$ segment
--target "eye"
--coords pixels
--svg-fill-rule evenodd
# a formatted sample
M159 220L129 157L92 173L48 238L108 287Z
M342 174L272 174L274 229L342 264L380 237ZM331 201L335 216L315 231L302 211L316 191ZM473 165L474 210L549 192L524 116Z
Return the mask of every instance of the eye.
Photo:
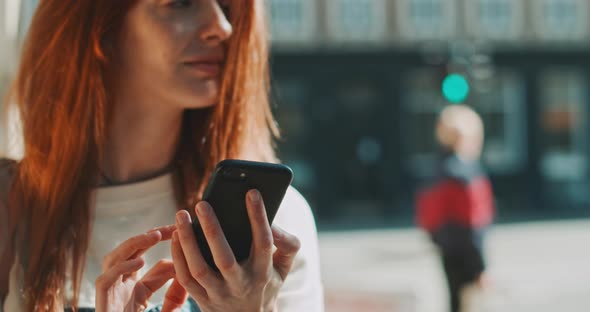
M172 8L187 8L191 6L192 4L192 0L174 0L169 3L168 6Z

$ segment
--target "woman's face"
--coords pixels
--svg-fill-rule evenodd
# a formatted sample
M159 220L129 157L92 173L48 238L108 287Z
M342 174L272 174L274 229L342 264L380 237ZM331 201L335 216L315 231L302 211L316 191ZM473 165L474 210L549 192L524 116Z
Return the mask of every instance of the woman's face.
M139 102L149 102L181 109L209 107L218 101L223 65L225 61L225 43L232 33L232 28L224 13L227 7L227 1L211 0L139 0L127 14L116 46L117 58L116 78L118 91L132 97L137 96L138 101L132 105L150 105Z

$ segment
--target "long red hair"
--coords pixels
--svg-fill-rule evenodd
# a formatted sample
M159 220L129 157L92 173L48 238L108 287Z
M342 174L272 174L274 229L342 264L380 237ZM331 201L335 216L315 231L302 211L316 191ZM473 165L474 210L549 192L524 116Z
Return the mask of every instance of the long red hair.
M37 9L24 44L20 65L8 102L18 104L24 139L24 155L18 166L11 189L9 205L15 252L20 257L25 273L24 283L26 310L61 310L66 305L77 306L92 217L91 194L97 183L99 158L103 153L112 104L108 75L111 57L104 43L106 38L117 35L128 12L136 0L112 0L90 1L68 0L41 0ZM231 1L228 15L234 31L227 44L227 60L218 104L211 108L185 111L180 142L177 152L175 186L179 209L187 209L198 200L207 178L218 161L228 158L251 158L268 161L274 161L273 139L278 135L269 104L268 43L263 3L258 0ZM71 276L74 296L72 302L63 302L67 276Z

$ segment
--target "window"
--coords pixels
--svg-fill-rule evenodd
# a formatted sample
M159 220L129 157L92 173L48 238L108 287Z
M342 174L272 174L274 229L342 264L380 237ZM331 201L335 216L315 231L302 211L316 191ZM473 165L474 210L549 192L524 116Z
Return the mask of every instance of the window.
M289 78L276 79L273 84L273 107L275 107L275 115L281 131L281 140L279 140L279 146L280 158L288 164L298 173L294 178L293 185L302 191L308 192L312 189L317 186L317 182L310 159L308 159L307 146L308 141L311 134L309 130L311 127L309 118L306 118L305 111L305 104L310 101L310 89L303 79Z
M385 35L387 23L386 24L387 13L385 0L333 0L325 2L327 7L328 28L331 38L337 41L382 41Z
M543 176L549 180L558 181L576 181L585 179L588 175L589 166L587 156L588 152L587 133L588 124L587 117L587 96L586 81L580 73L573 70L561 69L554 69L543 73L540 78L540 96L542 106L539 120L542 138L540 147L542 155L541 162L541 171Z
M534 19L536 26L536 31L538 36L543 39L550 40L569 40L584 39L588 36L587 23L589 6L588 1L584 0L541 0L535 2L536 7Z
M269 0L270 19L270 23L272 38L274 42L282 43L297 42L297 43L313 41L316 30L316 0Z
M435 171L435 166L437 147L434 134L436 121L439 113L444 107L446 103L441 95L439 74L436 69L425 68L423 69L416 69L408 72L404 79L402 99L403 114L402 123L402 132L405 133L402 145L405 149L407 164L414 175L418 177L427 177Z
M487 82L488 86L487 90L479 90L476 86L472 102L474 107L482 117L486 133L482 159L486 166L492 173L509 174L519 171L525 164L527 152L526 135L526 117L524 91L524 81L518 73L511 71L500 71Z
M452 38L456 30L456 20L455 16L456 10L456 1L452 0L399 0L396 10L400 29L403 37L412 40L436 40Z
M0 26L1 33L0 38L4 38L4 37L12 39L16 38L18 31L18 20L20 7L19 6L19 2L15 0L5 0L4 2L0 2L0 21L2 22Z
M33 16L39 1L40 0L23 0L21 3L21 12L22 16L19 35L23 37L27 32Z
M590 203L590 194L587 190L590 186L590 172L588 154L589 150L588 133L588 110L587 106L588 98L587 80L581 71L570 68L555 68L541 73L539 81L541 108L539 116L540 133L539 148L540 154L539 167L542 178L543 193L555 204L573 207L577 206L588 207Z
M480 115L483 121L486 132L486 136L482 160L491 173L513 173L521 169L526 159L527 150L526 143L526 115L524 103L524 81L517 73L508 71L498 73L487 82L488 89L484 91L478 89L476 82L470 81L474 88L473 94L466 103L475 109ZM435 69L420 69L409 72L405 79L403 100L403 131L406 135L403 145L406 149L408 164L417 177L427 177L434 171L437 149L434 133L439 112L448 104L441 96L440 75Z
M472 36L479 38L497 40L508 40L518 38L522 33L524 17L523 3L522 0L477 0L465 2L467 14L467 21L469 25L468 30Z

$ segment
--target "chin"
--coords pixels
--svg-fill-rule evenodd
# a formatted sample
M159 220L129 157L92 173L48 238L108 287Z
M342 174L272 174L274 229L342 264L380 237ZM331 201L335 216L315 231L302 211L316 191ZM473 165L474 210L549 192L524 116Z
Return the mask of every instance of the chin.
M176 100L175 102L180 104L183 109L193 109L208 108L216 105L219 101L219 94L217 89L201 90L191 90L183 92L181 91L176 94L185 94L181 98Z

